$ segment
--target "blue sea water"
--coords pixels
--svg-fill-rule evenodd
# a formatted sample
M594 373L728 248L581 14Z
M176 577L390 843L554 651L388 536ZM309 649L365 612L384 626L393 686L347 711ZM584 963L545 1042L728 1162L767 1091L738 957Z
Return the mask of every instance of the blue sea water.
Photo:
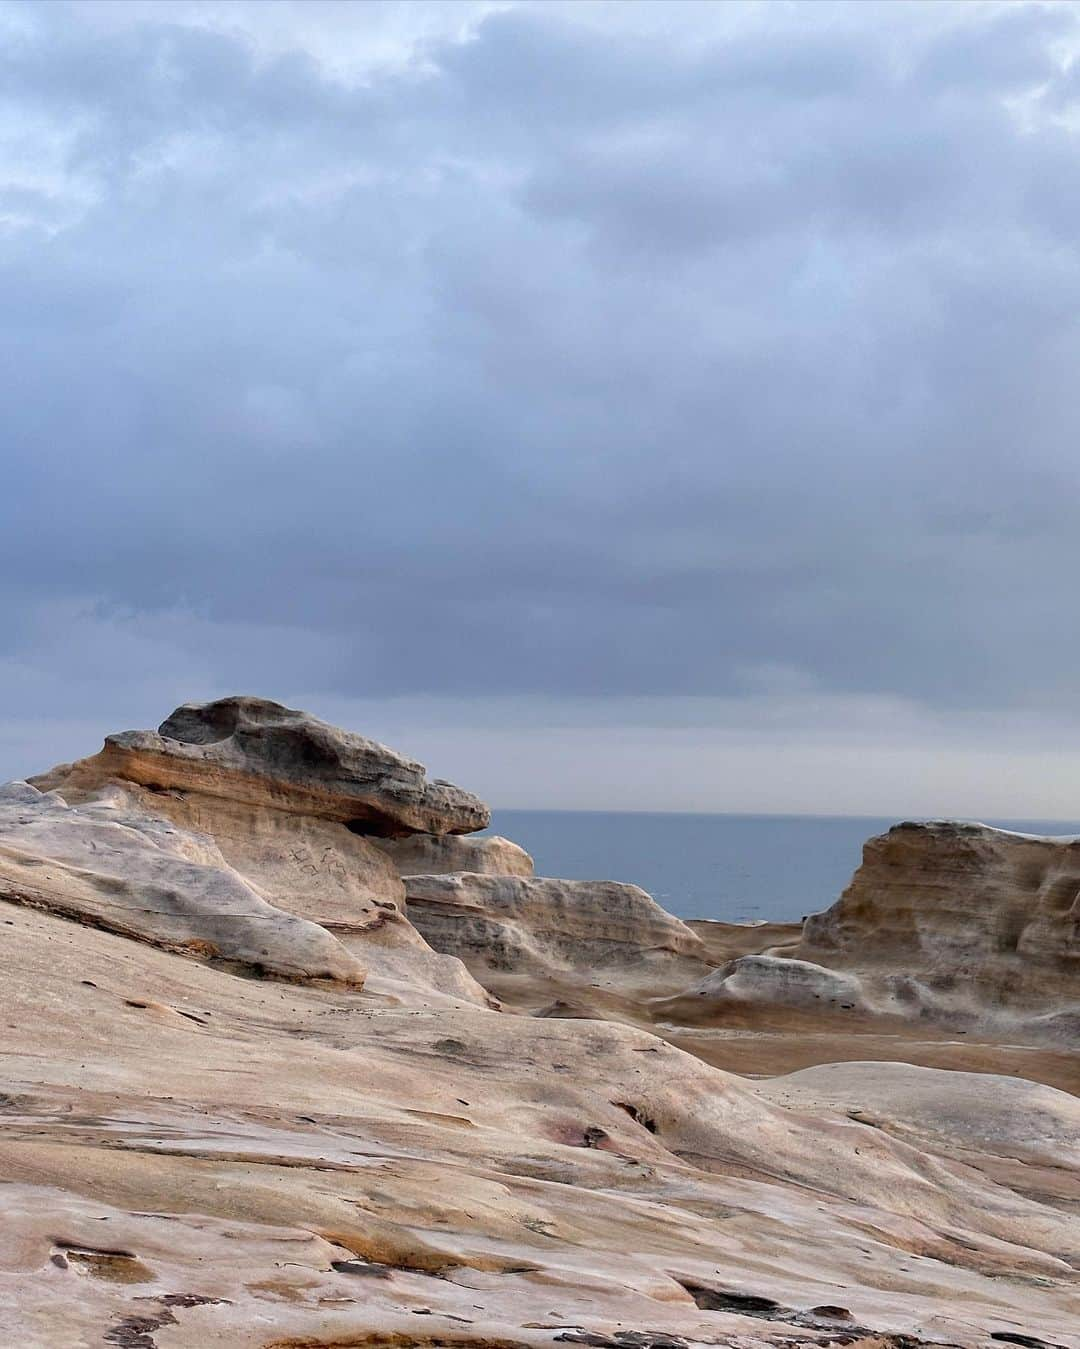
M539 875L581 879L609 879L635 883L651 893L665 908L683 918L711 918L731 921L790 920L829 906L837 898L858 865L864 841L898 823L898 818L603 812L495 810L491 830L517 841L533 855ZM1080 834L1080 823L1058 821L986 820L1000 827L1040 834Z

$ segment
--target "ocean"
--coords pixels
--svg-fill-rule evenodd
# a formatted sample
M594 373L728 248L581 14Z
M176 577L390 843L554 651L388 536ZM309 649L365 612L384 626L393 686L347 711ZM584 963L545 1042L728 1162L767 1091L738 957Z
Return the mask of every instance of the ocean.
M494 810L491 831L512 839L533 854L538 875L580 879L609 879L639 884L667 909L681 917L747 922L758 920L794 920L829 906L840 894L860 861L862 843L898 822L899 817L862 817ZM1080 833L1080 823L1058 821L986 820L991 824L1028 833L1055 834Z

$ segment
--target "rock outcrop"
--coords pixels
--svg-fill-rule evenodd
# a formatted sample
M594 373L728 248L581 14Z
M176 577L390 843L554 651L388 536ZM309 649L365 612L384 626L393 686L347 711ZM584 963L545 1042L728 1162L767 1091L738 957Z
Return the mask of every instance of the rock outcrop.
M333 727L308 714L259 698L231 697L204 704L187 704L175 710L156 731L130 731L108 736L100 754L80 767L92 777L131 781L154 790L178 790L340 822L358 834L393 837L419 831L435 834L467 833L487 827L490 810L475 796L441 780L428 781L424 767L369 739Z
M928 995L956 1008L1030 1016L1080 1001L1080 839L1039 837L957 822L899 825L865 844L862 864L839 900L826 912L807 918L797 955L834 967L862 969L868 978L879 981L884 973L903 973L917 979Z
M399 838L378 840L378 846L391 858L401 875L430 875L467 872L491 875L532 876L534 872L533 860L525 850L508 839L495 835L439 835L415 833Z
M121 790L112 790L75 809L55 793L44 794L26 783L14 783L0 789L0 898L64 915L201 959L217 959L293 979L331 979L358 986L364 981L364 966L320 925L271 905L237 872L228 866L212 839L172 827L167 821L144 813Z
M707 969L707 956L700 938L638 887L615 882L566 880L538 877L454 873L445 875L407 875L405 879L408 917L434 949L458 956L485 986L498 985L501 976L521 977L540 982L575 974L585 982L615 978L623 988L647 986L657 981L680 983Z
M0 1344L36 1349L99 1344L145 1349L392 1349L528 1349L580 1343L607 1349L792 1349L844 1343L855 1349L985 1349L988 1343L1078 1349L1077 1100L1044 1084L886 1063L828 1063L826 1053L872 1044L893 1057L931 1052L933 1027L873 1037L879 991L963 1000L955 990L931 991L953 957L966 976L1008 962L1016 990L1030 998L1025 961L1060 988L1074 968L1062 906L1069 853L995 843L936 892L926 845L878 869L893 885L854 884L831 918L809 924L819 958L795 959L790 928L694 932L632 885L534 878L526 855L504 840L460 837L487 822L486 806L380 746L260 699L179 708L157 731L111 736L101 754L0 791L0 1024L5 1028L0 1089ZM1077 1056L1061 1048L1017 1061L1014 1041L973 1045L950 1033L946 1047L997 1073L1069 1074ZM1014 946L963 932L963 906L1011 913L1020 875L1034 897ZM858 1034L823 1039L819 1007L859 989ZM713 1017L686 1054L662 1018L705 1003ZM741 1042L748 1074L760 1080L796 1051L810 1070L753 1082L713 1065ZM1065 1034L1072 1014L1064 1001L1037 1011ZM538 992L500 1005L490 996L517 981ZM889 943L875 966L874 923Z
M1030 836L957 821L899 825L865 844L862 865L832 908L805 919L798 941L776 924L735 937L725 925L696 924L715 962L728 950L747 950L657 1009L657 1013L702 1025L741 1003L767 1009L795 1009L853 1020L852 1013L968 1033L980 1030L999 1036L1020 1035L1030 1043L1075 1045L1080 1014L1080 840Z

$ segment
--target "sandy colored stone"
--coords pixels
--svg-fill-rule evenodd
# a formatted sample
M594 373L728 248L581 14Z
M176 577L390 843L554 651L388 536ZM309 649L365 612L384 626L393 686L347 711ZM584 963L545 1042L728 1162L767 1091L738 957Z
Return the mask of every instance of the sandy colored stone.
M827 969L811 962L760 954L742 956L711 972L680 996L691 999L699 998L745 1002L761 1002L783 1007L836 1007L843 1009L865 1006L861 982L852 974Z
M1055 1000L1064 980L1074 984L1080 968L1080 839L1040 837L1009 832L982 825L944 821L925 824L901 824L864 845L862 864L842 896L829 910L806 919L801 949L885 962L903 962L908 968L947 965L958 977L1005 986L1010 997L1034 1002Z
M251 981L49 915L15 907L0 928L11 971L0 992L8 1035L0 1134L6 1238L0 1268L0 1324L11 1343L35 1347L100 1339L105 1330L178 1294L208 1300L174 1308L176 1321L155 1331L156 1346L268 1346L293 1336L349 1343L423 1324L423 1332L551 1345L568 1326L609 1337L628 1329L680 1336L692 1345L814 1344L813 1307L841 1304L867 1329L982 1348L990 1331L1032 1332L1073 1349L1079 1231L1069 1208L1032 1197L1039 1172L1023 1162L1007 1184L970 1163L980 1142L966 1130L967 1161L956 1160L945 1127L912 1141L839 1113L792 1108L638 1030L599 1022L551 1022L471 1008L387 1007L376 994ZM59 1241L83 1249L121 1249L153 1274L148 1285L52 1263ZM770 1319L699 1307L687 1288L775 1303ZM993 1133L994 1093L979 1104Z
M792 931L692 930L632 886L463 871L406 877L392 851L356 828L435 830L470 818L464 797L428 789L377 751L369 780L361 740L258 700L230 700L177 713L162 725L181 737L113 738L100 755L0 795L0 1343L27 1349L302 1349L516 1349L577 1343L609 1349L791 1349L844 1342L851 1349L985 1348L995 1342L1080 1349L1077 1098L1049 1087L1077 1070L1061 969L1040 1004L1029 996L1025 961L1047 971L1055 959L1034 935L1011 955L1021 1009L1002 1038L992 1018L944 1031L931 1013L855 1005L843 1014L804 993L858 984L877 998L918 984L953 1016L972 991L935 987L951 938L926 945L950 885L972 906L969 872L921 900L919 942L901 940L899 886L836 925L836 938L798 978ZM415 844L430 857L475 842L474 858L499 851L480 839ZM1038 1047L1024 1017L1056 1020L1057 1048ZM877 902L885 938L880 961L870 954ZM960 969L977 975L989 958L982 947ZM980 1071L933 1071L879 1055Z
M534 872L533 858L516 843L497 835L489 836L438 835L416 833L401 838L377 840L378 845L393 861L402 876L462 872L501 875L533 876Z
M663 909L641 888L616 882L462 873L439 875L411 875L404 877L409 918L433 948L460 957L485 986L501 987L500 975L548 982L569 975L581 982L616 980L625 988L684 984L708 968L703 942L686 925Z
M311 715L262 698L231 697L204 704L184 704L163 721L157 731L128 731L108 736L100 755L67 769L77 780L129 780L151 788L187 791L344 822L363 835L393 836L418 831L433 833L464 833L485 828L491 816L487 806L473 795L441 780L428 780L423 766L374 741L326 724Z
M202 958L216 958L292 979L328 978L358 985L364 980L364 966L325 928L267 903L240 874L228 866L212 838L172 827L167 821L141 812L121 789L111 789L75 808L56 793L44 794L24 782L0 788L0 897L48 910Z

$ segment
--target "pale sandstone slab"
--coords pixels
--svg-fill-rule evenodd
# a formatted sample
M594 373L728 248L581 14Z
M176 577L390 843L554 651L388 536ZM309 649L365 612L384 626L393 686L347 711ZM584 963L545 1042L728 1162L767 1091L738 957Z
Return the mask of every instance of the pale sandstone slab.
M984 1349L990 1333L1029 1334L1074 1349L1076 1230L1072 1214L1030 1197L1030 1176L1007 1185L940 1151L931 1130L915 1144L841 1115L792 1110L641 1032L601 1023L551 1023L471 1009L387 1009L366 993L253 982L42 914L16 909L4 940L18 957L0 991L0 1011L19 1052L7 1056L0 1127L6 1238L0 1261L0 1323L18 1345L93 1344L124 1319L173 1306L174 1321L153 1331L157 1349L263 1349L290 1341L345 1344L554 1345L571 1328L612 1341L625 1330L680 1337L689 1345L808 1346L855 1325L885 1335ZM848 1310L844 1327L814 1315L824 1305ZM112 1262L78 1259L109 1249Z
M321 926L270 905L225 861L212 838L175 828L168 821L142 813L120 789L105 790L99 798L72 808L56 793L43 794L24 782L0 787L0 895L204 958L218 958L292 979L328 978L359 985L364 978L364 966Z
M522 847L500 836L437 835L417 833L400 838L377 840L378 846L392 859L401 875L428 875L464 872L498 875L533 876L534 870L533 859Z
M859 1118L883 1128L886 1123L905 1137L948 1151L986 1153L1080 1172L1080 1098L1036 1082L994 1074L953 1072L902 1063L853 1062L820 1065L754 1085L762 1097L787 1107Z
M662 909L640 887L614 882L457 873L442 875L406 875L407 911L412 922L435 949L459 956L482 983L499 974L540 981L571 975L585 982L595 976L618 977L628 988L657 979L684 983L704 972L707 962L703 943L685 924Z

